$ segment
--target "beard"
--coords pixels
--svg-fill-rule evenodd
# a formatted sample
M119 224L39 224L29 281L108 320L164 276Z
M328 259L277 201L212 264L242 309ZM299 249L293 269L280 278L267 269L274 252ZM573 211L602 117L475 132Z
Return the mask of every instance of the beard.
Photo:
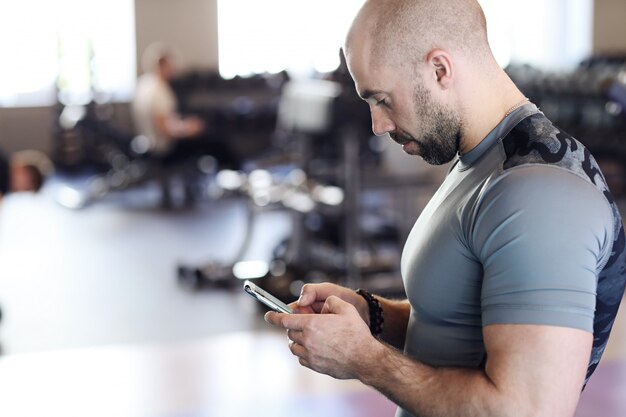
M415 90L414 98L415 116L421 125L425 127L424 132L418 139L407 132L399 130L390 134L393 140L402 144L414 142L417 146L416 154L422 157L424 161L432 165L440 165L450 162L459 152L460 147L462 122L458 115L433 100L431 95L422 82L418 80ZM410 143L405 150L411 149Z

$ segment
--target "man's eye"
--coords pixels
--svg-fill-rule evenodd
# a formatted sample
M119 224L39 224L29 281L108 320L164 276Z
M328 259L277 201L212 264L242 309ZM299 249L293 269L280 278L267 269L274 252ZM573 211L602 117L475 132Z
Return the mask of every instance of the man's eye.
M390 107L390 103L387 97L379 99L374 97L370 97L366 100L370 106L374 106L377 107L379 106Z
M387 99L383 99L381 100L377 100L376 103L377 106L382 106L389 107L389 103Z

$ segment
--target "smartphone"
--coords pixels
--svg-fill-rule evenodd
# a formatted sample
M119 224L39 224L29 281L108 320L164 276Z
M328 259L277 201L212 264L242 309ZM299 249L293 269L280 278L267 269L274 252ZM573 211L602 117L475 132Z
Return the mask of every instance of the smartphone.
M262 289L250 281L246 280L244 283L243 287L246 292L271 309L277 312L290 314L294 312L284 303L266 291Z

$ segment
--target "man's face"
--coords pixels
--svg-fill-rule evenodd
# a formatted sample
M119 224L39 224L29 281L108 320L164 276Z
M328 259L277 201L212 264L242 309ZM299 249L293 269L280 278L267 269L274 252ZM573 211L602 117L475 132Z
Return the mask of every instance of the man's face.
M390 137L395 141L403 145L403 150L409 154L421 156L427 163L434 165L444 164L452 160L459 153L461 134L461 123L457 115L433 99L431 93L424 85L420 78L415 83L412 114L414 119L412 123L414 127L412 134L398 126L394 131L389 132Z
M348 64L359 94L369 104L372 118L372 130L377 135L388 133L393 140L402 146L406 153L420 156L429 164L438 165L446 163L453 159L459 151L462 125L460 118L456 113L435 99L419 74L409 74L406 68L394 68L384 65L374 65L365 47L348 53Z

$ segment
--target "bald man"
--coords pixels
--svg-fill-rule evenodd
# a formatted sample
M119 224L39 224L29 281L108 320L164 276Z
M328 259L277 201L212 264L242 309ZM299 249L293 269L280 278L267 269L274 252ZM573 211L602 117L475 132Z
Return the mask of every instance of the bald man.
M626 284L624 231L617 207L595 160L582 144L553 125L516 87L497 64L488 46L485 17L475 0L368 0L356 17L345 43L346 59L358 93L370 106L374 134L387 134L407 152L436 165L456 159L446 179L416 222L403 251L401 269L408 300L396 301L330 284L306 285L298 301L290 305L298 314L267 313L266 320L287 330L290 348L302 365L337 378L356 378L380 391L399 405L398 417L544 416L573 417L582 390L601 358Z

